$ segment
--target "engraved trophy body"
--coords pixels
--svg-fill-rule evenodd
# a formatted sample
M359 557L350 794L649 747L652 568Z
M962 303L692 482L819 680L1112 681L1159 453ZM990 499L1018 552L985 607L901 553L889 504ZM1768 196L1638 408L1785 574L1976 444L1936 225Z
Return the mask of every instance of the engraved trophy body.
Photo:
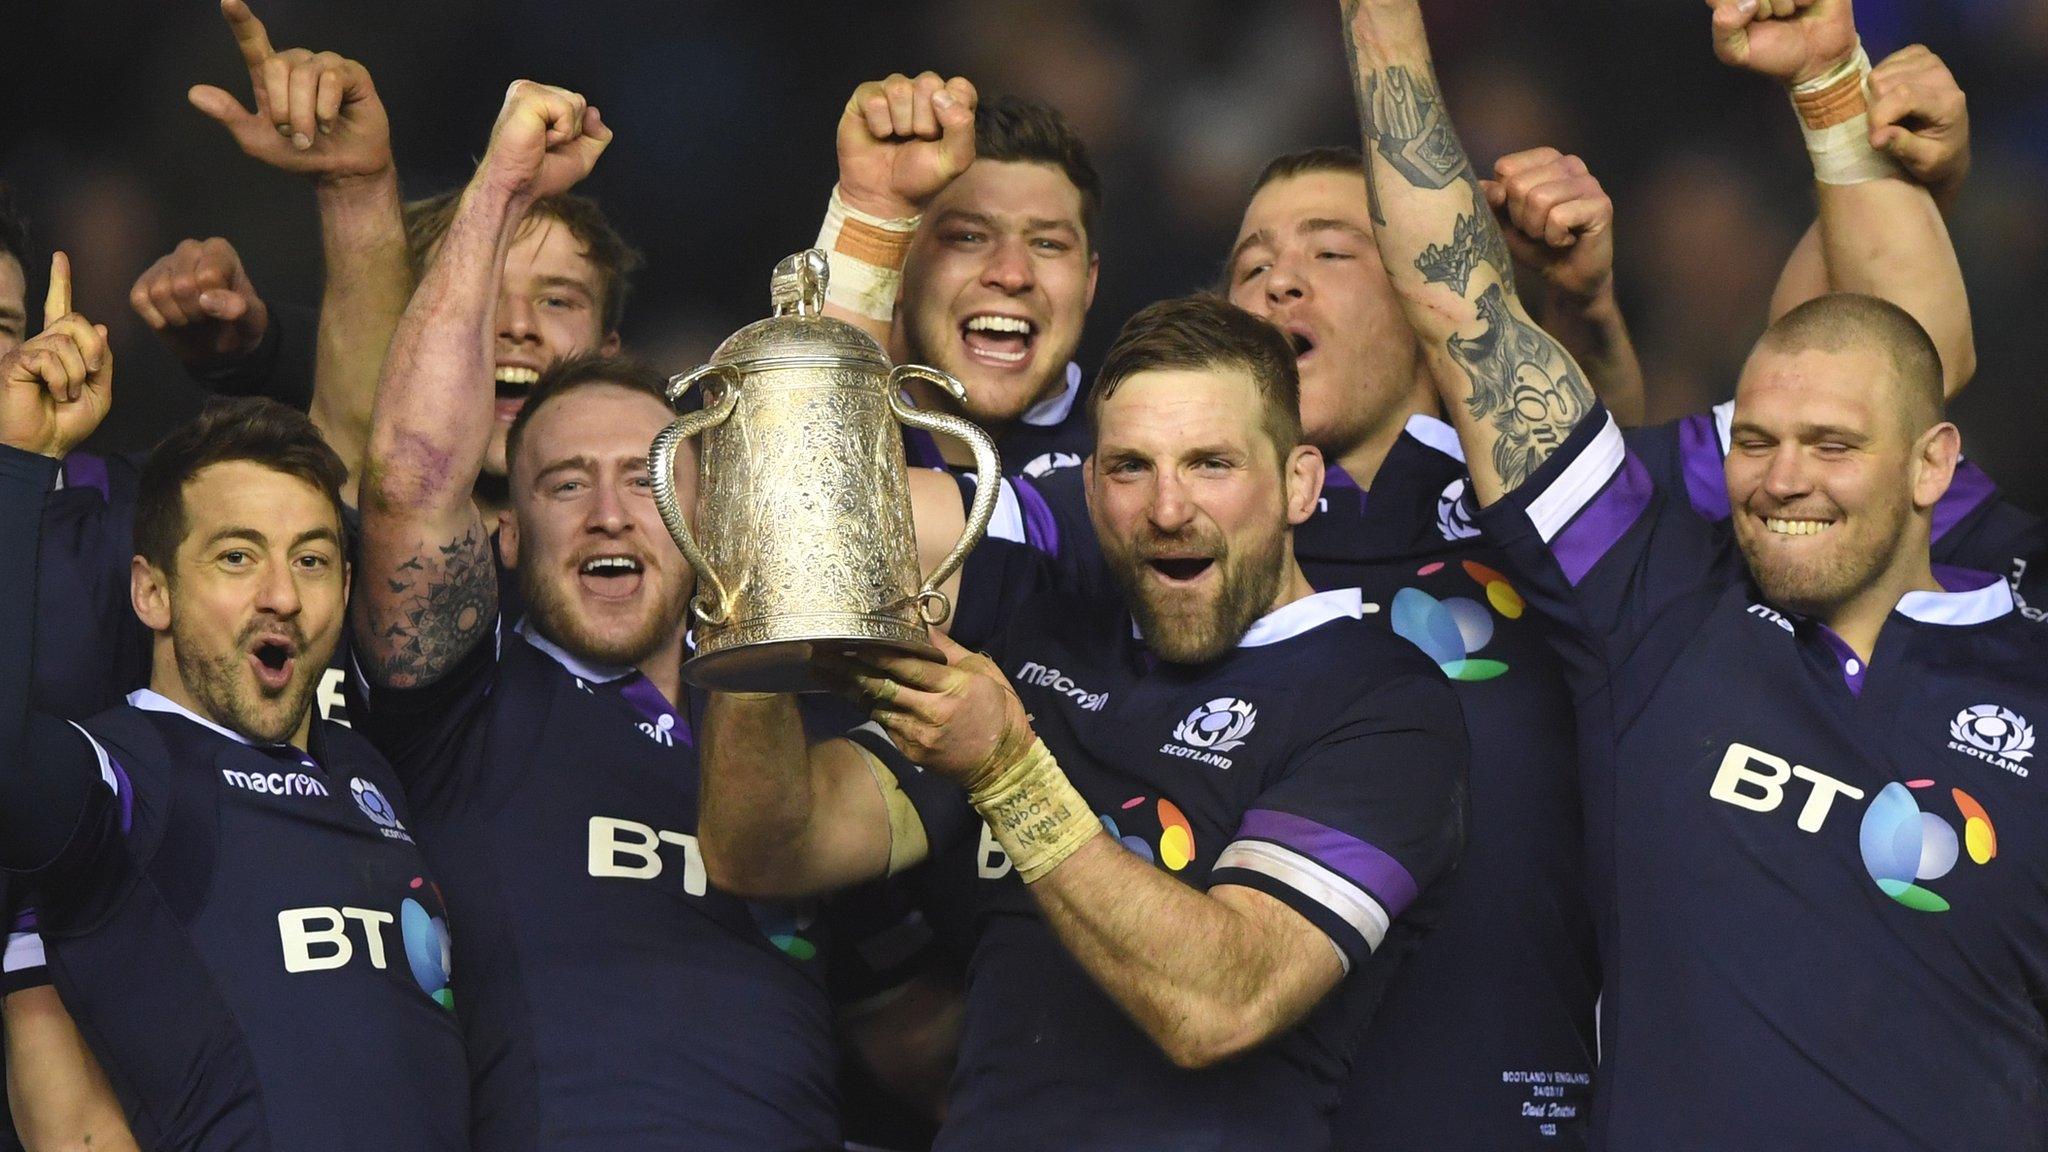
M683 665L683 678L698 687L732 691L814 691L826 688L809 669L811 655L871 647L933 655L926 626L944 624L952 608L939 589L985 532L999 494L997 453L988 435L962 418L915 409L902 397L904 379L922 378L962 397L962 385L944 373L912 364L891 368L880 346L859 328L821 315L827 273L824 254L814 248L779 263L772 284L775 314L728 337L705 366L671 381L671 403L698 386L704 406L672 422L655 440L649 456L657 509L697 577L693 601L695 655ZM929 577L920 576L899 422L968 442L980 478L961 538ZM683 440L699 434L699 507L702 517L696 535L674 489L675 456Z

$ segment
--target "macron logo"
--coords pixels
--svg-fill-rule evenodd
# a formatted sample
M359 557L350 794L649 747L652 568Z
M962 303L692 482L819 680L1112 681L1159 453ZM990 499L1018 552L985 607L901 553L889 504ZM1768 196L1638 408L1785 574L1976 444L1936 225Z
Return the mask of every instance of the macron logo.
M257 793L281 796L327 796L328 792L324 785L306 773L298 772L249 773L222 768L222 776L228 784Z
M1081 709L1100 712L1105 707L1109 693L1092 693L1082 688L1057 668L1049 668L1036 662L1026 662L1015 677L1019 682L1050 689L1073 700Z

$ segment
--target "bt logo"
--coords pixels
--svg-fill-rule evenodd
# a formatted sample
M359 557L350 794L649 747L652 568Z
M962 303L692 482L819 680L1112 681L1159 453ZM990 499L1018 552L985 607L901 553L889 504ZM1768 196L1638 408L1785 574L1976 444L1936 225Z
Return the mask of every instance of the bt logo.
M692 896L704 896L707 890L707 877L697 838L691 834L659 829L635 821L594 815L588 822L587 871L593 877L652 880L664 872L664 861L660 851L664 845L676 845L682 848L684 892Z
M1391 625L1396 633L1421 649L1453 680L1475 682L1493 679L1509 671L1505 662L1473 655L1490 643L1495 633L1495 618L1479 601L1464 596L1441 600L1415 587L1397 590L1392 602ZM1499 572L1473 561L1461 561L1462 570L1480 587L1493 612L1508 620L1519 619L1527 609L1524 600ZM1417 570L1418 577L1433 576L1447 566L1436 561Z
M283 910L277 915L285 970L290 974L342 969L354 959L359 935L362 949L373 968L388 969L385 927L397 924L410 973L422 990L444 1008L453 1009L453 994L450 988L451 942L438 890L432 883L417 875L408 884L414 894L403 899L398 916L378 909L314 906Z
M1951 824L1938 814L1921 810L1914 793L1936 787L1931 779L1887 783L1867 808L1859 826L1859 849L1865 869L1880 889L1899 904L1920 911L1947 911L1950 902L1915 881L1940 879L1955 867L1961 846L1976 864L1985 864L1997 855L1996 833L1986 810L1961 788L1948 790L1965 823L1961 842ZM1864 790L1815 770L1738 742L1729 745L1708 792L1713 799L1757 812L1773 812L1785 802L1788 786L1797 780L1808 786L1795 824L1806 833L1817 833L1823 827L1837 798L1863 800Z

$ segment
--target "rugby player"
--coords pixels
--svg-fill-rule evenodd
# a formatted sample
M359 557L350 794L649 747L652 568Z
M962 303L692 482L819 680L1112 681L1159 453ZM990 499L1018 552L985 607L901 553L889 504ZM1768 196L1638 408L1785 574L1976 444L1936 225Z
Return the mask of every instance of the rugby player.
M512 86L484 157L398 330L377 402L362 510L364 583L354 604L360 724L389 753L419 811L422 842L450 881L459 966L476 975L460 1007L475 1075L475 1146L488 1149L601 1148L663 1144L706 1149L828 1149L839 1140L832 1005L824 987L825 963L865 930L833 906L752 904L709 882L696 839L695 724L680 678L692 574L655 512L646 465L651 440L673 417L659 378L616 358L578 358L550 369L508 430L511 509L499 522L499 546L529 608L524 619L503 619L487 524L470 495L497 422L488 381L503 255L538 200L563 194L589 171L611 135L581 95L524 81ZM925 471L913 482L949 508L959 505L953 480ZM695 470L686 456L680 468L684 506L692 506Z
M1123 595L1081 599L1054 589L1047 556L1029 547L991 540L970 558L958 628L991 652L982 657L937 634L944 661L883 657L842 667L880 726L807 748L790 698L714 696L707 716L700 836L713 880L765 897L815 893L918 866L946 873L976 928L962 1051L938 1148L1327 1147L1328 1119L1356 1031L1437 904L1436 883L1454 863L1463 827L1464 738L1454 699L1439 673L1408 644L1362 624L1357 590L1314 593L1291 556L1290 531L1310 514L1321 482L1321 457L1301 440L1292 352L1273 328L1213 297L1159 303L1132 318L1110 353L1089 403L1097 436L1087 473L1090 510Z
M1725 482L1734 512L1732 540L1653 485L1563 348L1528 320L1509 279L1487 268L1461 290L1410 270L1428 247L1452 242L1469 204L1469 165L1443 113L1415 0L1350 0L1344 7L1372 153L1369 179L1384 221L1373 233L1470 460L1481 525L1508 556L1530 602L1549 619L1578 703L1590 868L1604 979L1594 1141L1625 1148L2036 1146L2048 1131L2037 989L2044 906L2024 848L1998 836L2026 811L2030 716L2048 705L2038 677L2042 643L1995 576L1935 567L1928 548L1936 506L1956 467L1958 435L1941 417L1944 369L1935 342L1905 308L1866 295L1830 294L1793 309L1757 343L1737 388ZM1841 111L1861 92L1847 3L1737 4L1714 5L1720 53ZM1869 143L1847 132L1819 143L1862 142L1863 155L1816 155L1823 204L1880 213L1927 193L1877 166Z
M0 363L0 510L10 548L0 570L13 611L0 624L0 837L7 867L34 887L49 970L143 1146L170 1148L465 1148L468 1091L459 1033L448 1007L445 916L386 763L348 730L310 718L314 682L339 634L348 581L339 491L344 469L305 417L264 400L227 402L172 432L141 474L132 588L135 612L154 633L150 687L79 725L31 708L37 547L57 464L106 414L113 364L102 330L70 312ZM53 279L52 312L67 294L61 259ZM120 1142L125 1132L66 1132Z

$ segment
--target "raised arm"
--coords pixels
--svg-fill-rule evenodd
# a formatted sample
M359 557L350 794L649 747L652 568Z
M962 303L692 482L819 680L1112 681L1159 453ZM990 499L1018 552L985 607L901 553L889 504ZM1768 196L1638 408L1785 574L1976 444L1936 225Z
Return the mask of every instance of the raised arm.
M859 85L845 104L835 136L840 172L816 246L827 251L830 269L825 313L864 329L886 350L891 347L894 306L908 249L926 205L974 161L976 90L964 77L947 80L928 70L913 79L900 73Z
M1874 68L1869 79L1870 144L1893 159L1916 182L1927 188L1945 218L1953 213L1972 161L1966 97L1945 63L1924 46L1913 45L1892 54ZM1794 249L1773 293L1770 313L1772 321L1808 300L1845 287L1833 280L1818 219ZM1975 361L1967 327L1959 336L1954 330L1935 335L1943 354L1946 392L1951 398L1967 384ZM1955 316L1937 317L1937 322L1954 323ZM1966 308L1960 319L1969 320Z
M1540 322L1582 366L1594 391L1624 427L1642 423L1647 403L1642 369L1614 289L1613 203L1581 158L1541 146L1502 157L1495 164L1493 179L1480 181L1516 263L1537 273L1544 288Z
M565 191L585 177L612 136L595 109L576 93L523 80L511 85L479 169L464 192L436 259L414 295L393 338L376 399L362 490L361 572L353 605L356 652L366 674L383 687L417 688L437 680L496 625L496 578L489 531L471 498L493 428L491 326L504 257L529 204L542 197Z
M1913 178L1894 156L1920 151L1914 142L1897 140L1898 122L1874 125L1867 94L1875 76L1858 43L1850 0L1792 0L1790 15L1774 18L1767 7L1740 0L1710 0L1715 54L1724 62L1771 78L1789 87L1814 166L1817 190L1819 246L1831 290L1877 295L1904 308L1926 328L1942 355L1946 389L1953 394L1975 371L1975 352L1968 303L1953 245L1930 190ZM1919 72L1925 64L1908 57L1893 73ZM1896 91L1882 114L1892 116L1901 102Z
M1534 323L1517 296L1507 247L1467 155L1450 122L1436 81L1417 0L1343 0L1344 27L1363 133L1377 246L1462 441L1479 501L1488 504L1527 479L1593 406L1594 396L1577 364L1558 342Z
M325 270L310 417L351 470L344 496L353 499L368 438L372 404L384 355L412 288L387 116L365 67L332 52L273 48L264 25L242 0L221 0L221 9L249 72L257 109L250 111L228 92L210 85L196 85L187 95L194 106L226 127L246 154L273 167L310 178L316 188ZM251 314L217 315L222 336L239 330L246 341ZM235 310L231 296L217 297L222 309Z

